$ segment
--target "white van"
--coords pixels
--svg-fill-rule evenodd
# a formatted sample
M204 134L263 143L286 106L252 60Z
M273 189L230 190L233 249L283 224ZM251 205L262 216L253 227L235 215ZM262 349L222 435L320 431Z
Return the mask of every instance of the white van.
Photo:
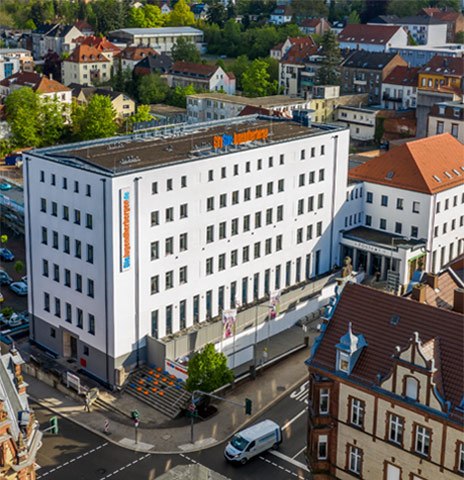
M278 424L270 420L265 420L261 422L237 433L226 446L224 453L225 458L231 462L238 462L244 464L253 457L272 448L276 449L282 441L282 430Z

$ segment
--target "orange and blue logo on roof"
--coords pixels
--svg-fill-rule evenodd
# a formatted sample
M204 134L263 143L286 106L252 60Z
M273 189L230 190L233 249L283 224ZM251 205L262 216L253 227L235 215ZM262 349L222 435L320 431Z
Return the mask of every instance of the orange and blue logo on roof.
M213 147L216 149L220 149L232 145L237 145L254 141L259 140L266 140L269 135L269 130L266 128L261 128L263 129L248 130L244 132L236 133L232 135L225 134L221 135L217 135L213 137Z

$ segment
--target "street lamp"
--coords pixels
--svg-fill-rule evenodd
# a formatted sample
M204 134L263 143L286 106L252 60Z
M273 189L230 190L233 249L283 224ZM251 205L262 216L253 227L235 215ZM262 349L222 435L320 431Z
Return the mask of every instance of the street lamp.
M254 339L253 360L253 378L257 377L256 376L257 358L257 343L258 316L258 312L259 308L267 308L269 313L269 309L275 307L272 305L264 305L256 304L255 307L255 316L254 335ZM269 334L269 324L268 326L268 336Z

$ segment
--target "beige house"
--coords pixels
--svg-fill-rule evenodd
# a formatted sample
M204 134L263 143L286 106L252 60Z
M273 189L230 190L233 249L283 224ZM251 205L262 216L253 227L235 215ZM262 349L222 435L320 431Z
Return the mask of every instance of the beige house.
M111 77L112 73L112 62L102 53L94 47L86 45L79 45L71 54L67 59L63 60L62 65L62 80L65 85L69 85L72 83L77 83L86 86L92 85L96 83L108 81Z
M86 103L90 100L91 96L96 94L109 97L118 119L123 119L129 117L135 113L136 109L134 100L123 93L114 91L109 89L90 87L84 87L81 85L73 84L69 86L72 88L72 96L77 102L82 104Z
M460 101L449 102L441 102L432 106L428 119L427 137L438 134L445 133L449 133L464 144L464 102Z
M464 472L463 400L462 361L464 350L464 337L462 325L464 294L462 289L455 289L453 311L438 308L360 285L348 282L327 310L321 328L322 333L316 340L307 363L309 372L309 402L307 459L315 480L341 479L421 480L460 479Z

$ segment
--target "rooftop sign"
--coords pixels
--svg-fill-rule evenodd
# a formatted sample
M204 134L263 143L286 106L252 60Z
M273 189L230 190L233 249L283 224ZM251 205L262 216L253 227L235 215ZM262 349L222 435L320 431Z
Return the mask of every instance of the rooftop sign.
M268 128L261 128L263 129L248 130L244 132L239 133L235 133L232 135L222 134L224 135L217 135L213 137L213 148L218 149L223 148L230 145L237 145L254 141L259 140L265 140L269 137L269 132Z

